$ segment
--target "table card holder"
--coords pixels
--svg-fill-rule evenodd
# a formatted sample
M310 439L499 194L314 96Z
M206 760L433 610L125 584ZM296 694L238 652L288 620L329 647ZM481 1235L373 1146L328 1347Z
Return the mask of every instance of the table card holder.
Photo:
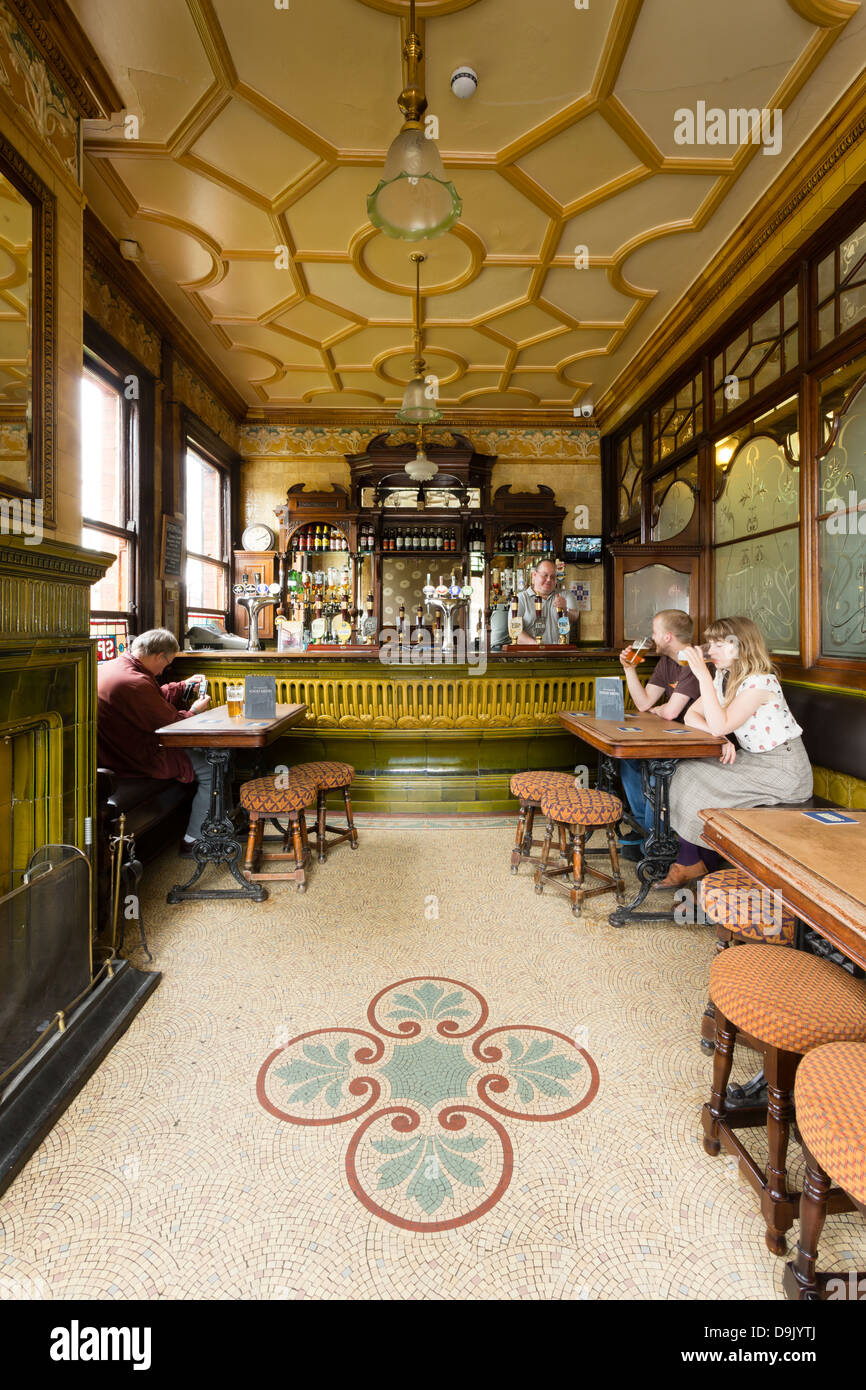
M625 713L624 708L623 682L621 678L615 677L597 677L595 681L595 718L622 721Z
M274 676L255 675L244 677L244 718L249 719L274 719L276 715L276 680Z

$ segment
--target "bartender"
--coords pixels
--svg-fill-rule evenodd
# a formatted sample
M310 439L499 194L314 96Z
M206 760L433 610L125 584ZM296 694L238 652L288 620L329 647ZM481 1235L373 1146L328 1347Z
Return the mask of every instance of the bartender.
M541 640L543 644L558 645L560 636L558 622L560 614L567 611L571 622L569 637L570 642L579 613L576 599L572 594L556 593L557 574L556 561L550 558L543 558L531 572L531 585L518 595L517 613L523 620L524 628L516 643L523 645L538 645L534 634L536 615L535 599L537 594L542 600L541 614L544 624Z

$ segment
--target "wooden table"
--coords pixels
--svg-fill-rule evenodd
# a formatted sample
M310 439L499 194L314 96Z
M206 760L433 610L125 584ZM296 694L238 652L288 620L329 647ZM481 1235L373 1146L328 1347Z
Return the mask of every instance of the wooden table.
M752 875L761 885L780 893L784 906L861 968L866 970L866 812L840 811L856 823L824 824L811 819L801 811L780 806L754 809L707 810L700 813L705 825L703 839L741 869Z
M307 704L277 705L275 719L228 718L227 706L220 706L156 730L161 743L167 746L202 749L213 768L210 810L192 850L197 866L187 883L173 887L166 898L169 903L204 899L247 898L262 902L268 895L262 884L246 882L237 866L243 849L230 814L231 789L230 770L233 749L259 749L268 745L303 718ZM225 889L194 889L208 863L225 863L240 887Z
M616 787L615 759L636 758L642 761L642 785L644 794L653 809L653 826L645 842L644 858L635 867L641 887L632 902L616 909L608 918L612 925L621 926L630 921L656 921L672 917L672 909L649 912L638 911L652 886L666 876L678 853L679 841L669 822L669 791L671 778L681 759L716 757L724 739L648 713L626 715L622 721L601 719L578 712L560 712L557 717L566 729L600 752L598 788L614 792Z

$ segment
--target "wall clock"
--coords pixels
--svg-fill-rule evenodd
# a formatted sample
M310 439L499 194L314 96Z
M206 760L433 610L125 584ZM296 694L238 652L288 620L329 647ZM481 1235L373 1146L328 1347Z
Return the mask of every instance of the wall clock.
M247 551L267 551L274 547L276 538L275 533L270 527L262 523L254 523L246 528L242 535L242 548Z

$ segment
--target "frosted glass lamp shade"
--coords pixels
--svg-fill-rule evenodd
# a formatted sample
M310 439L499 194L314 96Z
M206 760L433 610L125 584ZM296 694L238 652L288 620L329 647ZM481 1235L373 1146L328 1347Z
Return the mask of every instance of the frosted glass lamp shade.
M405 423L423 424L438 421L442 414L435 400L427 397L425 377L417 376L410 380L405 389L402 406L397 413L397 419Z
M407 123L393 142L387 154L382 179L367 200L367 211L372 224L389 236L409 241L431 238L441 234L454 225L462 211L462 202L453 185L447 180L436 142L426 138L422 126Z
M435 477L438 470L437 465L428 458L422 449L417 454L415 458L407 463L404 471L413 481L420 482L429 481Z

